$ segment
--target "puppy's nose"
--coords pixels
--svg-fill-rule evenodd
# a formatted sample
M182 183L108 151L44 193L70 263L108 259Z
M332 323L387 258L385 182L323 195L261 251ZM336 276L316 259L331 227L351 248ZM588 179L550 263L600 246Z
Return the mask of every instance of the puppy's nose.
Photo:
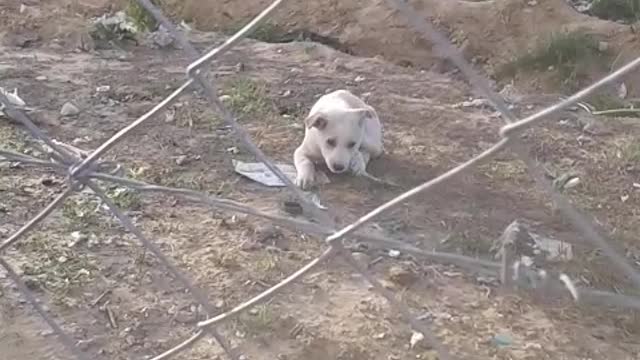
M334 164L333 167L336 172L340 172L344 171L345 168L344 165L340 164Z

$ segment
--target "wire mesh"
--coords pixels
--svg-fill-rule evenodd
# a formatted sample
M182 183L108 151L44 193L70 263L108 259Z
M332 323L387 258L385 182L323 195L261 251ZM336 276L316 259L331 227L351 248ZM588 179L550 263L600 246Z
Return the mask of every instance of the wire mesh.
M8 116L25 126L32 135L48 147L50 159L42 159L6 150L0 150L0 161L11 161L37 167L45 167L64 175L68 181L67 188L32 219L0 244L0 254L23 237L56 209L73 193L88 188L102 201L125 228L137 238L147 250L151 251L206 311L208 318L197 323L192 336L153 358L154 360L167 359L189 348L210 333L231 359L239 359L237 352L217 329L218 326L278 294L309 272L335 257L341 257L401 314L414 330L424 335L443 360L455 358L432 332L428 325L411 314L410 309L363 268L345 248L342 241L348 237L377 246L395 248L428 260L465 267L474 271L492 275L503 274L503 281L514 281L516 285L521 285L520 278L533 276L555 291L569 292L575 301L636 309L640 309L640 300L634 297L598 290L576 287L564 273L551 279L546 272L536 272L515 261L492 262L454 254L425 251L389 237L365 234L358 231L362 226L414 196L431 191L466 172L491 159L504 150L512 150L525 162L530 174L542 189L548 193L565 215L584 236L588 240L603 250L615 266L628 276L636 286L640 286L640 274L598 234L593 224L577 211L562 195L555 191L544 177L540 166L528 154L527 148L519 139L520 132L540 122L550 115L571 105L640 66L640 57L572 96L519 121L511 112L501 97L492 90L487 79L477 73L454 46L427 21L418 15L407 2L400 0L387 0L388 4L402 16L416 32L436 45L436 49L458 67L476 90L490 101L503 116L507 124L500 129L501 140L478 155L441 175L403 193L339 230L327 211L322 211L291 182L255 144L217 97L216 86L205 79L206 67L248 35L277 10L284 0L275 0L249 23L221 45L201 55L150 0L137 0L139 4L150 12L174 38L193 61L186 69L187 80L160 103L109 139L90 154L83 154L53 140L42 132L25 113L18 109L0 92L0 103ZM324 239L327 246L323 253L277 284L226 312L216 315L205 294L164 255L161 250L138 229L127 215L121 211L97 184L96 180L123 185L141 192L170 194L214 208L266 219L280 226L304 232ZM212 108L218 112L248 150L282 180L303 205L305 213L311 221L295 219L266 213L245 204L191 190L154 185L104 172L108 164L100 158L139 126L157 116L194 85L204 94ZM4 258L0 256L0 266L4 268L25 298L45 320L67 348L80 360L88 357L74 345L72 340L41 307L35 297ZM508 256L505 250L503 261Z

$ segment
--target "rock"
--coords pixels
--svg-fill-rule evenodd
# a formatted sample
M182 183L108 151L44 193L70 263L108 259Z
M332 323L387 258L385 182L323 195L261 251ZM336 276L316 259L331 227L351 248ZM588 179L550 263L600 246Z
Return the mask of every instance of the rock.
M352 255L356 261L357 262L362 266L366 268L368 267L371 261L371 257L366 254L361 252L353 252Z
M162 26L160 26L159 29L151 34L150 35L153 42L156 45L160 48L165 48L173 44L174 40L173 38L167 30Z
M60 113L63 116L74 116L79 114L80 112L79 108L70 102L66 102L62 107Z

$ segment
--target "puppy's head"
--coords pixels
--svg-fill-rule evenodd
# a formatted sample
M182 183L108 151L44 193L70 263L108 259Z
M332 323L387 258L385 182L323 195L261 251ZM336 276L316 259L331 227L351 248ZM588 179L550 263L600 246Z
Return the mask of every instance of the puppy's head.
M359 149L364 135L364 126L367 118L374 116L372 110L367 108L362 109L334 110L322 111L308 117L305 122L308 129L316 131L320 149L327 166L334 173L341 173L349 169L351 160Z

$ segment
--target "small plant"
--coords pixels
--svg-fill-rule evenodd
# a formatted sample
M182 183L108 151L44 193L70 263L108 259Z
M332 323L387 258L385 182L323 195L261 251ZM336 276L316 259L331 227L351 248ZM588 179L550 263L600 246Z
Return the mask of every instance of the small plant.
M238 320L247 333L255 335L259 335L268 333L273 328L274 324L278 319L277 316L270 307L269 304L261 304L263 305L258 305L248 313L244 313Z
M87 256L77 251L58 239L36 235L21 242L19 246L34 254L36 261L23 264L21 268L26 277L28 286L35 289L45 290L51 293L55 302L59 304L69 304L68 293L73 289L92 280L96 268Z
M622 156L624 161L629 164L640 164L640 142L637 138L631 141L624 147Z
M576 84L588 76L588 71L594 67L604 68L609 53L600 50L598 41L592 35L577 31L564 33L557 33L537 45L534 50L518 58L504 67L501 72L504 75L514 75L518 69L533 71L554 71L563 83Z
M89 226L99 227L102 223L99 212L98 203L95 199L90 197L85 194L78 194L67 199L62 206L62 214L68 227L75 230Z
M139 31L151 31L155 30L158 25L157 22L153 16L135 0L129 0L125 9L125 13L131 20L135 25ZM151 3L155 5L159 5L157 0L151 0Z
M234 111L240 114L262 114L270 112L272 110L270 101L267 95L267 91L265 86L248 78L238 78L233 80L227 85L226 96L223 97L229 106L231 106Z
M122 209L135 210L140 209L141 205L141 200L138 194L134 191L127 188L115 187L110 189L106 191L107 196L113 201L116 206Z
M591 15L595 16L602 19L631 23L640 20L640 0L593 0L590 11Z

